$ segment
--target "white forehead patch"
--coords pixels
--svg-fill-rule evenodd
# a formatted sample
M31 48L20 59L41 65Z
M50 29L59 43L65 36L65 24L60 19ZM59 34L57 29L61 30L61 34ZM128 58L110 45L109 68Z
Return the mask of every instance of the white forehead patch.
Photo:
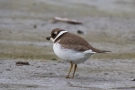
M67 32L69 31L61 31L56 37L55 39L51 38L52 41L54 42L58 37ZM54 33L55 33L55 32L54 31Z

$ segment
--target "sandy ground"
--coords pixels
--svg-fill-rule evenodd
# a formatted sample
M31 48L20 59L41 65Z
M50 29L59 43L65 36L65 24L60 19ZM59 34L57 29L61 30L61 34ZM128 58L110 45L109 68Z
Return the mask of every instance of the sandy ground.
M79 65L74 79L66 79L65 77L67 74L70 65L64 62L52 61L29 61L30 65L18 66L14 64L18 61L14 60L0 60L0 86L1 90L32 90L59 90L61 89L66 90L70 90L68 89L77 90L124 90L135 90L135 81L132 81L133 78L135 78L135 70L134 65L135 67L135 61L133 60L108 60L110 61L104 60L90 60L84 63ZM21 61L23 60L18 60Z
M0 90L24 90L24 88L27 90L41 90L45 89L50 90L61 90L59 89L67 90L71 89L74 90L83 89L98 90L135 90L135 82L131 80L135 79L135 9L135 0L67 0L5 0L0 0ZM84 38L93 46L100 49L103 49L112 51L111 53L103 54L96 54L91 57L88 61L83 64L80 64L77 70L76 75L74 79L64 79L67 73L70 65L66 63L61 61L53 52L52 47L52 42L46 40L46 38L54 28L62 28L72 33L77 34L77 30L81 30L85 33L79 36ZM83 25L75 25L64 23L52 23L52 18L56 16L69 18L76 19L83 22ZM16 66L15 63L22 60L30 62L30 65L22 66Z

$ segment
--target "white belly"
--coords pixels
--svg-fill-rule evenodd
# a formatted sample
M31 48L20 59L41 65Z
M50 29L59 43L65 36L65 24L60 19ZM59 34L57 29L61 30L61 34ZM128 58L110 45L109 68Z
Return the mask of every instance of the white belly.
M66 49L63 48L59 43L55 43L53 46L54 53L60 58L62 59L70 62L71 61L75 64L81 63L86 61L91 55L95 53L96 52L92 52L92 50L88 50L83 52L78 52L74 50Z

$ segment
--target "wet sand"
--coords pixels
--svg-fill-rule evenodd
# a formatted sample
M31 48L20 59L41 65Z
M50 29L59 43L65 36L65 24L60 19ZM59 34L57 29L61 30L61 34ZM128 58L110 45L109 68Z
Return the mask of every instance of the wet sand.
M1 0L0 3L0 74L0 90L24 90L24 88L27 90L40 90L44 89L53 90L57 90L62 89L67 90L71 89L74 90L83 89L100 90L134 90L135 82L131 80L135 79L135 9L135 4L134 0L126 0L122 1L116 0L85 0L81 1L71 0L66 1L56 0L55 1L51 0ZM80 64L74 79L64 79L67 73L69 68L69 64L61 61L53 52L52 47L52 42L45 39L50 34L51 30L58 27L58 28L62 28L72 33L77 34L77 30L81 30L85 33L79 36L84 38L93 46L100 49L103 49L112 51L111 53L103 54L96 54L91 57L86 63ZM52 18L56 16L63 17L80 20L79 21L83 21L83 25L75 25L64 23L52 23ZM15 62L21 60L30 62L30 65L26 66L15 66Z
M18 90L23 90L24 88L27 90L31 90L29 89L36 90L40 90L44 89L53 90L57 90L61 89L68 90L70 89L75 90L81 89L82 90L89 90L87 89L94 90L126 90L134 90L135 88L135 81L132 81L135 76L135 71L134 67L135 65L135 61L133 60L118 60L120 59L114 60L96 60L98 59L93 60L89 60L87 61L83 64L79 64L78 67L76 74L74 79L66 79L65 76L67 75L68 71L70 65L65 62L51 61L29 61L30 65L18 66L14 64L18 61L23 61L25 60L21 60L0 60L0 86L1 90L7 90L11 89Z

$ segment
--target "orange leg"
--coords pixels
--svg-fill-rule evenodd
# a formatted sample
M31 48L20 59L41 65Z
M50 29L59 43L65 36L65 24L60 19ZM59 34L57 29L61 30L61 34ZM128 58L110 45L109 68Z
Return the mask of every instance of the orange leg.
M73 67L73 63L71 62L70 61L71 65L68 75L67 74L66 78L69 78L70 73Z
M72 78L74 78L74 74L75 74L77 68L77 64L75 64L74 69L74 70Z

